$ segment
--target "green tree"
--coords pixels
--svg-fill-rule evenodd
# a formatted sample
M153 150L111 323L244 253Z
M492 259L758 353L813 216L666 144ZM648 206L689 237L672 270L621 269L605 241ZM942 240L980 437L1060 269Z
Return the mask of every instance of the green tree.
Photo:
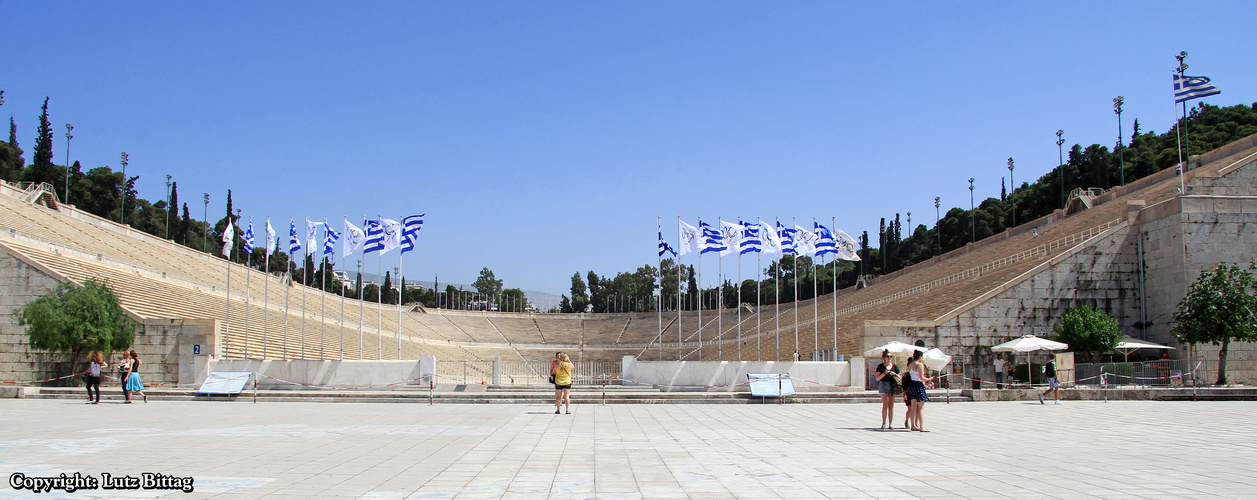
M386 271L386 274L384 278L382 287L383 293L383 302L392 303L395 297L394 291L392 286L391 271Z
M24 160L21 149L8 143L0 142L0 180L10 181L11 182L19 180L24 169Z
M1226 372L1229 344L1233 341L1257 341L1257 281L1251 271L1257 267L1250 264L1249 269L1244 269L1237 265L1220 264L1215 270L1204 269L1178 305L1178 309L1173 315L1174 326L1171 331L1179 341L1192 344L1207 343L1220 346L1217 385L1227 384Z
M589 296L587 292L586 283L582 280L579 271L572 276L570 289L571 295L569 312L584 312L589 304Z
M91 350L110 352L130 347L133 341L137 324L125 314L107 282L99 282L90 277L80 286L70 283L63 283L55 289L23 306L18 313L20 325L26 326L32 348L71 353L71 371L77 371L77 365L80 355Z
M49 98L46 97L39 120L39 126L38 133L35 144L34 156L32 162L33 165L44 165L51 166L53 157L52 148L53 135L50 123L48 117L48 106Z
M16 149L20 149L17 140L17 131L15 122L11 114L10 119L10 124L9 139L8 144L12 147Z
M170 224L168 233L173 241L180 241L181 228L178 211L179 207L177 189L177 181L171 183L171 189L169 199L169 203L165 210L168 212L167 218L172 218Z
M518 288L510 288L502 290L502 304L499 310L511 312L524 312L527 305L527 300L523 291Z
M1120 343L1122 335L1117 320L1093 306L1085 305L1071 308L1066 311L1055 326L1056 340L1068 344L1071 350L1086 355L1094 362L1099 362L1102 354L1112 350Z
M502 290L503 285L503 281L496 278L493 272L488 267L483 267L477 279L472 285L480 295L491 301L496 299Z

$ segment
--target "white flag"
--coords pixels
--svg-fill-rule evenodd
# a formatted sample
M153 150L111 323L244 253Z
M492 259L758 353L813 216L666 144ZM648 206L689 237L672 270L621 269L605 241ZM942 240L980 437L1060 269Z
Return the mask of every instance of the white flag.
M266 231L266 242L265 255L269 256L272 250L275 246L276 240L275 232L270 223L269 216L266 221L265 227Z
M811 256L815 254L818 237L816 233L807 230L796 224L795 229L796 230L795 237L796 248L799 254Z
M348 222L347 217L344 221L344 236L342 258L346 257L361 249L366 239L365 234L361 229Z
M306 217L306 249L307 253L312 253L317 247L317 232L321 224L317 222L312 222Z
M735 223L720 220L724 249L720 253L721 257L737 250L741 242L741 224Z
M782 245L781 239L772 226L766 221L760 221L759 224L762 237L763 247L763 252L770 254L780 254Z
M381 219L381 222L384 234L383 251L385 253L391 250L401 247L402 225L397 221L389 219Z
M835 239L837 243L838 251L838 258L842 260L855 261L860 261L857 250L858 246L858 242L849 235L840 229L834 228L833 231Z
M230 258L230 252L233 245L235 228L231 220L230 216L227 217L227 225L224 230L222 241L224 244L222 248L222 254L226 257Z
M700 231L692 225L679 220L680 234L680 241L678 247L681 256L687 253L700 251L702 246L700 235Z

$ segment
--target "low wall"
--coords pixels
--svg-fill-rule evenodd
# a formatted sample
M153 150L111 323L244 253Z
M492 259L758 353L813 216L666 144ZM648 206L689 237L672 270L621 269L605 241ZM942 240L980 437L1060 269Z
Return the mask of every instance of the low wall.
M436 357L426 356L419 360L385 361L350 360L275 360L233 359L213 361L209 371L225 371L254 372L259 374L259 389L301 389L303 384L312 389L325 388L380 388L426 385L435 371ZM196 383L203 382L203 378Z
M745 390L748 384L747 373L789 373L796 390L832 390L833 386L853 387L863 390L864 380L864 360L839 361L640 361L632 356L624 356L622 367L623 386L652 385L701 388L714 391L731 391Z

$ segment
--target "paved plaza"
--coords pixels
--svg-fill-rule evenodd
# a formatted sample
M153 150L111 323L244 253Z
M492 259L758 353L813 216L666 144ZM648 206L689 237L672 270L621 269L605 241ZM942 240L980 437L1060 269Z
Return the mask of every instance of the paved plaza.
M878 430L878 404L758 405L701 404L576 406L572 415L554 415L552 406L513 404L277 403L162 401L124 405L112 400L89 406L77 400L8 400L0 400L0 468L6 480L0 498L154 498L661 498L1252 498L1257 485L1257 402L1070 401L1061 405L1016 402L927 404L925 418L931 433ZM193 491L93 489L37 495L9 484L16 472L35 478L72 474L141 477L145 473L194 478Z

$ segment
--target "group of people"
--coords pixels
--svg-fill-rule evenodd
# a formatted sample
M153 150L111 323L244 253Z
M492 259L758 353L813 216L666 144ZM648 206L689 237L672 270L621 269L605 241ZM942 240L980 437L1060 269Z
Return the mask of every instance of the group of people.
M567 354L561 352L557 352L554 359L551 364L550 375L549 381L555 386L556 404L556 409L555 414L560 414L562 405L566 403L566 413L571 415L570 406L570 392L572 384L574 370L574 366Z
M142 397L145 403L147 399L139 372L141 362L135 350L121 352L115 368L124 396L124 402L129 404L133 393ZM100 396L100 386L103 375L109 366L100 351L94 350L89 353L89 364L84 376L87 393L88 404L99 404Z
M880 428L884 430L894 429L894 411L895 395L902 394L907 411L903 428L923 432L931 432L924 427L922 411L925 402L930 401L926 392L926 383L932 381L937 377L927 377L921 351L915 351L909 358L905 372L894 361L890 352L884 350L881 356L882 362L875 368L874 375L878 383L878 389L882 402L882 423Z

